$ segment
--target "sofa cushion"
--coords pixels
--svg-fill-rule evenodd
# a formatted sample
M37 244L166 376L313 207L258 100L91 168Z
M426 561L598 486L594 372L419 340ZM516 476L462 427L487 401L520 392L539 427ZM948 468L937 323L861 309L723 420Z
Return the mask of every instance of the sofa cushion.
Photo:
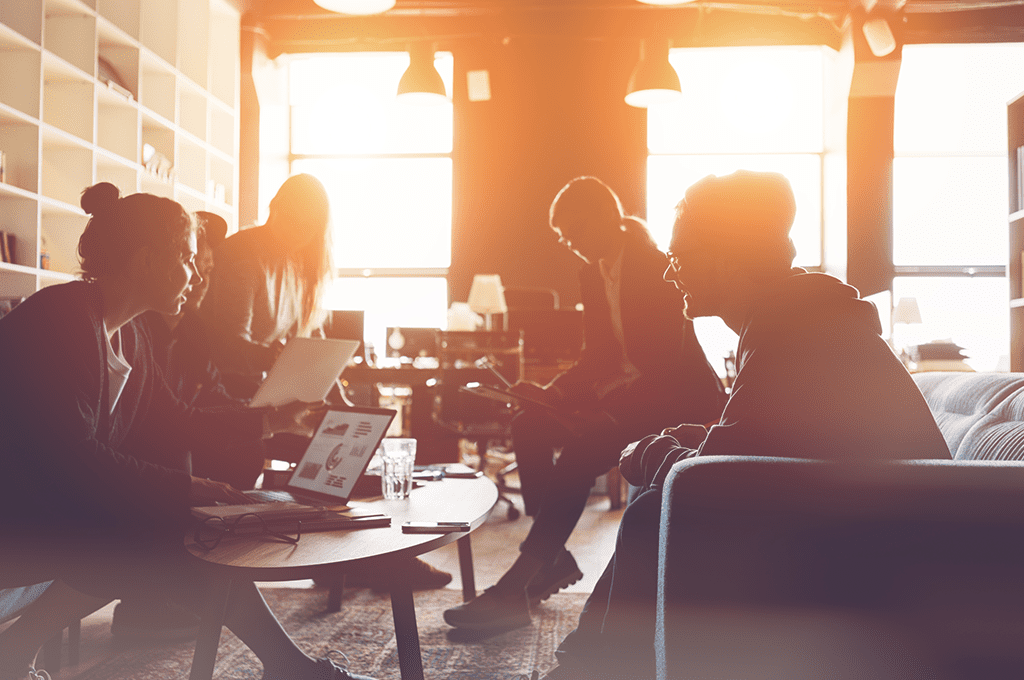
M955 460L995 460L1018 461L1024 460L1024 373L991 373L927 372L915 374L914 379L922 391Z

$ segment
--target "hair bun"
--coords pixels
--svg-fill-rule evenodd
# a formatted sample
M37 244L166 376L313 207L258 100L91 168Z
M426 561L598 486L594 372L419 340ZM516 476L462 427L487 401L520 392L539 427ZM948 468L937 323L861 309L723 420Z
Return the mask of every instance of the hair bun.
M83 191L80 203L83 210L89 214L95 216L111 209L116 201L120 198L120 193L118 188L114 185L108 182L102 182L87 188Z

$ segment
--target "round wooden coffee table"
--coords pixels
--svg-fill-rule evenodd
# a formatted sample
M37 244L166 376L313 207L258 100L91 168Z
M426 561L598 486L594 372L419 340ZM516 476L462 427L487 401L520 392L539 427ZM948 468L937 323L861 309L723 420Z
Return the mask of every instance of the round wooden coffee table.
M226 540L212 550L205 550L194 544L191 533L185 539L186 550L215 575L218 596L209 598L207 611L203 615L190 675L191 680L211 680L231 581L282 581L318 577L330 580L350 567L397 557L420 555L457 540L464 599L471 599L475 593L469 532L438 534L404 534L400 526L407 521L465 521L470 523L470 532L482 524L497 501L498 489L488 478L473 479L444 479L415 488L408 499L398 501L379 499L358 504L388 514L392 519L391 526L342 531L329 531L304 534L296 545L275 541L239 539ZM423 674L412 592L408 585L396 584L390 590L402 680L422 680Z

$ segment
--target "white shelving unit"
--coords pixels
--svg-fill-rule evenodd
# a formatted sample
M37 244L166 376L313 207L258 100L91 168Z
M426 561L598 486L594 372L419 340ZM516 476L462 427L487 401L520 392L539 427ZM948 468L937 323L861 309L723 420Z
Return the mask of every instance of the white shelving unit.
M111 181L125 194L142 191L173 198L190 210L207 210L224 216L232 231L237 228L239 59L240 12L224 0L22 0L0 3L0 147L5 159L0 190L0 230L14 236L15 263L0 262L0 298L24 297L47 285L73 279L78 269L77 243L88 218L79 207L80 191L99 181ZM146 168L150 149L165 158L170 171L158 173ZM40 267L45 252L49 269Z

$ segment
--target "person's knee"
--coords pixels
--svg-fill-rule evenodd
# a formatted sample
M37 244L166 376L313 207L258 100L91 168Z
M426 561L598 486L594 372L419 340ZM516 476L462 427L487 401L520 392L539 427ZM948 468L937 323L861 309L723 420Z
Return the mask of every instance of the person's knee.
M655 548L657 544L657 540L661 519L662 493L658 488L645 491L634 497L626 508L621 519L619 531L621 541L635 538L648 543L653 536Z

